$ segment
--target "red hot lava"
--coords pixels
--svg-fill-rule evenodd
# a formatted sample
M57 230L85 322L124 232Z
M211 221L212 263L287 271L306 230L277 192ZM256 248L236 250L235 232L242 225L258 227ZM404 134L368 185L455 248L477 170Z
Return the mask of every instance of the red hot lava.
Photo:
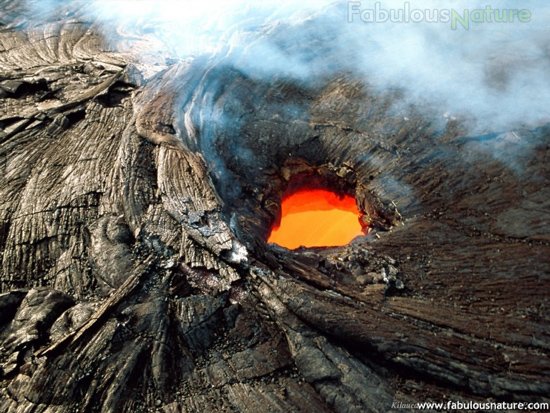
M349 195L341 196L331 191L320 189L308 190L304 189L285 197L282 202L281 221L280 226L274 226L270 235L268 241L290 249L295 249L301 246L307 247L340 246L346 245L356 237L364 234L360 221L361 214L357 207L355 199Z

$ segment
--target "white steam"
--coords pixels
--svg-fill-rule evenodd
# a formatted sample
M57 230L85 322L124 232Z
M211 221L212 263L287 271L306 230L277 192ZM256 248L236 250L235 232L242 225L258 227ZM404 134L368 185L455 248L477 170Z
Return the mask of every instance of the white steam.
M230 58L239 71L262 78L287 77L306 82L319 75L343 70L352 71L380 92L392 89L403 90L403 105L394 109L403 111L406 106L431 107L440 120L455 117L467 119L472 132L539 126L550 121L550 31L547 23L550 19L550 6L546 0L516 1L472 1L430 0L415 4L401 1L370 1L208 0L91 0L83 4L82 12L90 18L131 33L152 33L160 41L154 45L156 52L178 59L200 54L215 52ZM528 19L496 23L483 15L484 22L479 22L480 10L490 8L505 13L509 9L521 9L528 12ZM391 11L395 17L409 9L409 22L373 22L373 9ZM31 2L34 6L55 12L63 2L36 0ZM441 21L444 10L455 10L454 30L450 21ZM465 13L470 13L469 28L465 28ZM422 14L431 22L417 21Z
M393 87L406 90L406 103L415 104L427 103L439 108L439 112L447 116L469 117L474 131L514 128L524 126L533 127L550 121L550 31L547 23L550 17L550 5L543 1L513 2L509 1L483 2L423 1L420 10L424 10L424 15L434 17L427 11L454 9L463 17L466 10L485 9L491 4L493 9L526 9L531 16L529 22L489 23L471 24L467 31L459 21L455 30L451 29L451 23L388 23L366 24L356 17L354 25L362 35L365 43L357 45L361 55L358 68L373 85L381 90ZM388 10L393 3L395 9L403 9L403 2L383 2ZM351 43L357 39L357 33L349 33Z

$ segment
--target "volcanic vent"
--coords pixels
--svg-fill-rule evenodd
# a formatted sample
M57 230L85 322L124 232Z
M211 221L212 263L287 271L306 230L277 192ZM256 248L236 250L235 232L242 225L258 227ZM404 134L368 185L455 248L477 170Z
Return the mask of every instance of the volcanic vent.
M353 197L349 195L340 195L335 192L325 189L313 189L303 188L285 196L282 201L280 222L274 225L268 241L293 250L301 246L307 247L338 246L346 245L358 236L363 235L363 230L360 224L361 220L361 214Z

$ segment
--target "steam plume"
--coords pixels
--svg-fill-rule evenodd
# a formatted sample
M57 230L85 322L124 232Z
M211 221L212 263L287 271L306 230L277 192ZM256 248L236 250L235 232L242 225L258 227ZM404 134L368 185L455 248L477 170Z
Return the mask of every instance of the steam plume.
M404 92L403 106L433 107L437 118L444 120L455 117L468 119L472 132L501 131L523 127L535 127L550 121L550 30L546 27L550 16L550 7L546 0L518 1L470 1L432 0L416 5L399 1L313 1L265 0L258 2L243 0L136 0L93 0L84 4L83 13L92 19L133 32L153 32L160 41L153 48L177 58L216 52L230 57L237 69L252 76L268 79L272 77L289 77L301 82L310 82L320 75L343 70L352 71L378 90L399 89ZM491 22L484 16L484 22L474 23L469 19L465 28L465 15L471 16L477 10L490 8L503 13L508 9L524 9L531 17L526 21ZM396 16L407 10L416 10L414 17L424 13L424 21L370 22L368 10L385 10ZM30 6L45 11L56 12L62 3L58 1L29 1ZM444 9L454 11L455 23L440 21ZM304 38L317 39L316 50L300 46ZM328 54L341 58L329 63L323 58ZM263 35L270 32L276 35L270 36Z

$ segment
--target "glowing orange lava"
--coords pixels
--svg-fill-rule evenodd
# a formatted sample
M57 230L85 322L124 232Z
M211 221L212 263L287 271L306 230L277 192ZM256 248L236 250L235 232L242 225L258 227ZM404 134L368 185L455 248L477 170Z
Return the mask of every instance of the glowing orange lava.
M273 227L268 241L290 249L301 247L341 246L347 244L356 237L364 234L359 219L361 215L358 209L354 198L350 196L339 197L336 193L326 190L317 189L313 190L301 190L283 199L282 206L281 225Z

